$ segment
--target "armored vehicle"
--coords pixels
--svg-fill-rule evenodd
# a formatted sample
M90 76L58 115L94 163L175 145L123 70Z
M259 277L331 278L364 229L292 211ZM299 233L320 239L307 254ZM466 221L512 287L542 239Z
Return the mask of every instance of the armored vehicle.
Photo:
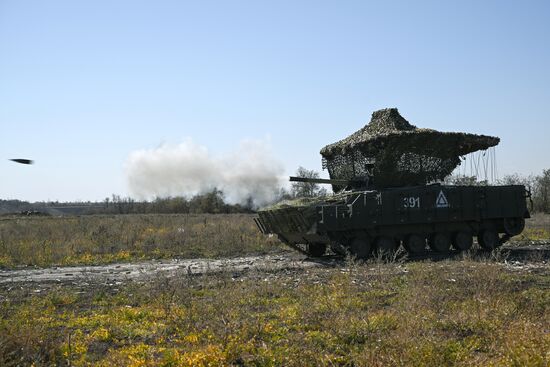
M460 133L449 133L415 127L402 117L396 109L374 111L370 123L349 137L321 149L323 167L328 169L330 179L307 179L291 176L291 181L313 182L332 185L335 195L318 198L302 198L277 204L258 211L257 225L264 234L275 234L287 245L313 256L322 256L328 247L338 254L350 253L358 258L366 258L373 252L392 253L401 245L410 253L424 252L428 247L433 251L446 252L453 248L460 251L470 249L475 237L482 248L491 250L501 245L511 237L520 234L529 215L525 199L530 195L524 186L455 186L442 183L461 162L461 156L495 146L500 142L498 137Z

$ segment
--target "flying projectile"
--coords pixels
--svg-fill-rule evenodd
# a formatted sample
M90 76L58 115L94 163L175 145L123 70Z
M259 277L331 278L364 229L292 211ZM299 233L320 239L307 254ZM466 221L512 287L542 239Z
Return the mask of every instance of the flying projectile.
M25 159L11 159L9 160L17 163L24 164L25 164L29 165L34 163L33 160Z

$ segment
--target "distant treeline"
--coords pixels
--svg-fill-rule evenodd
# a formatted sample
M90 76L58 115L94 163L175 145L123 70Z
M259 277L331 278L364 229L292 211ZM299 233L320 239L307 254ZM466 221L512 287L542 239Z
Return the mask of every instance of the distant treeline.
M149 214L158 213L162 214L177 213L192 214L213 213L254 213L254 208L252 198L245 204L229 204L224 201L223 193L219 190L214 190L210 192L190 198L180 197L158 198L151 201L139 201L131 198L115 195L100 202L36 202L32 203L18 200L0 200L0 214L11 214L16 213L26 215L38 215L42 214L59 215L71 214L75 215L98 214Z

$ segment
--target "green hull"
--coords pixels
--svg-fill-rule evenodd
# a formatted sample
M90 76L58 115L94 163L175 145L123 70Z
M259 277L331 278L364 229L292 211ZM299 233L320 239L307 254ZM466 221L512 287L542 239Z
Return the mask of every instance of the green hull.
M524 219L529 217L525 199L529 196L524 186L459 186L429 185L378 190L354 191L325 198L296 200L260 210L256 221L263 234L275 234L287 245L309 254L322 253L329 245L333 250L342 249L365 257L373 250L386 250L393 251L402 244L408 252L423 252L427 244L432 250L443 252L450 250L451 246L457 250L464 250L471 247L473 237L477 235L478 243L484 248L493 249L523 230Z

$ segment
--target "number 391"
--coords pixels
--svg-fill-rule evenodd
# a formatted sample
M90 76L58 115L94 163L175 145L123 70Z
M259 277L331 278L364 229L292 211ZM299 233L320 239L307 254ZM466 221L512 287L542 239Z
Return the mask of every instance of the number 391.
M406 208L419 208L420 206L420 198L418 197L404 197L403 200L403 207Z

